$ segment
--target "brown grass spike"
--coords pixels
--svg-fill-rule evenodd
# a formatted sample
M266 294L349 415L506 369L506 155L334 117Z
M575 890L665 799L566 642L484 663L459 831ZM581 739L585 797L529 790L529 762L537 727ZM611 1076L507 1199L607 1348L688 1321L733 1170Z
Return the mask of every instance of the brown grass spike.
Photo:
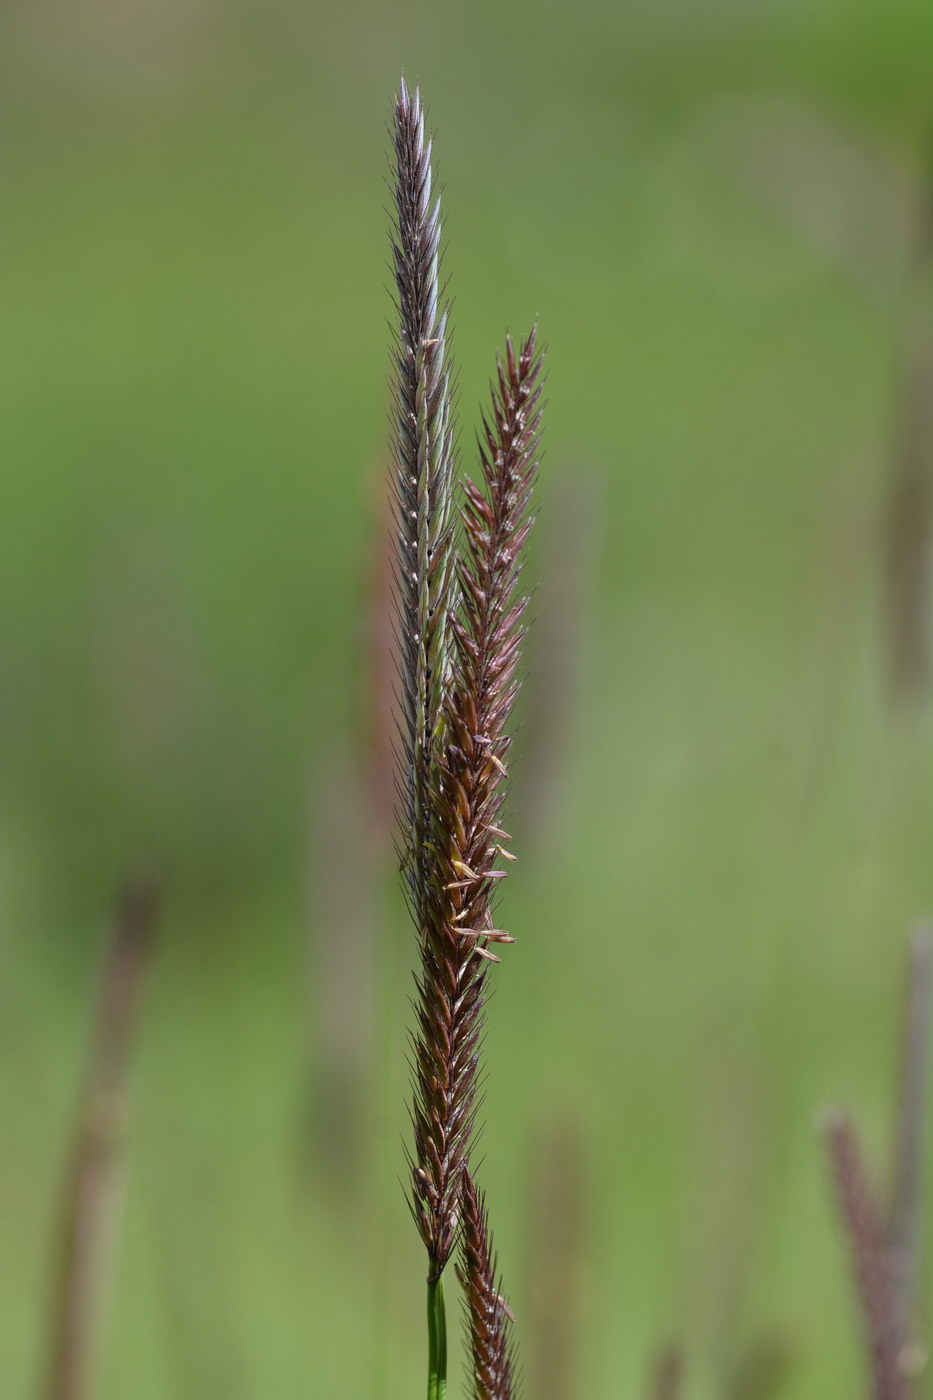
M393 488L397 515L396 535L402 720L399 771L403 853L412 910L420 924L430 893L430 801L432 751L438 737L447 664L449 611L452 575L451 539L453 467L453 434L450 376L446 361L446 309L440 305L440 202L432 197L431 144L426 138L420 93L410 94L403 81L396 101L394 126L396 223L392 249L398 313L398 338L394 356Z
M459 605L449 618L452 641L451 676L443 706L444 744L437 757L432 803L428 897L421 907L422 965L418 986L417 1031L414 1040L414 1120L413 1208L432 1263L432 1277L440 1274L452 1251L456 1233L462 1172L468 1160L475 1113L486 969L498 959L491 946L512 942L506 931L494 927L491 909L495 887L507 872L496 867L508 837L499 824L505 793L508 722L519 685L516 678L526 600L514 597L531 520L528 505L537 470L540 418L541 364L533 331L518 353L508 340L481 441L482 486L464 481L463 540L457 567Z
M502 1295L484 1197L477 1189L468 1169L462 1175L462 1222L457 1275L463 1289L467 1308L466 1328L469 1348L472 1360L473 1400L510 1400L514 1393L514 1372L510 1336L512 1315Z

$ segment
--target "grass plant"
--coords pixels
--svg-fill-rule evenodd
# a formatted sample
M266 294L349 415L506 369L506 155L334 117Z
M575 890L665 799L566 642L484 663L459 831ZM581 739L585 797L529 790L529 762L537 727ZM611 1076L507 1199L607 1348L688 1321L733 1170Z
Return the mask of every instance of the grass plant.
M455 494L454 441L447 321L440 281L440 205L433 195L432 153L419 92L411 95L403 82L394 109L396 227L392 244L399 320L394 369L393 488L396 524L401 711L398 777L401 861L420 950L412 1055L413 1083L412 1212L426 1250L430 1400L446 1395L446 1321L443 1274L460 1237L462 1244L461 1280L467 1297L476 1397L505 1400L512 1394L512 1368L483 1201L471 1175L488 973L499 958L495 949L514 940L493 918L494 893L512 857L501 821L508 780L509 722L519 687L517 676L527 599L517 594L523 549L532 525L530 499L537 469L541 407L541 361L534 329L518 349L508 338L481 429L477 480L464 476Z

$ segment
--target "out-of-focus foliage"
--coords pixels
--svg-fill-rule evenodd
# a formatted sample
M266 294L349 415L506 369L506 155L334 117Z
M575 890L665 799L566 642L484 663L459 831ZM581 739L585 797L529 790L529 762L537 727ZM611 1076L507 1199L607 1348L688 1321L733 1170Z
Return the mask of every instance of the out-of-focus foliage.
M40 1368L55 1213L111 892L126 863L142 854L164 871L166 919L141 1034L125 1228L101 1392L103 1400L409 1395L423 1373L422 1262L400 1185L411 935L372 819L369 606L378 560L387 399L385 120L398 72L423 83L439 135L466 454L497 344L539 316L549 355L547 454L530 578L540 580L511 829L521 859L502 899L516 942L495 973L484 1175L528 1374L578 1377L567 1394L633 1395L668 1337L684 1344L691 1396L719 1396L759 1348L784 1358L792 1400L856 1393L861 1358L811 1112L837 1094L856 1108L880 1169L891 1111L896 1017L906 923L931 897L928 702L892 709L885 680L884 540L905 368L929 292L913 252L933 131L933 9L916 1L592 4L306 5L225 0L11 0L0 21L0 454L0 1103L0 1350L4 1397L30 1396Z

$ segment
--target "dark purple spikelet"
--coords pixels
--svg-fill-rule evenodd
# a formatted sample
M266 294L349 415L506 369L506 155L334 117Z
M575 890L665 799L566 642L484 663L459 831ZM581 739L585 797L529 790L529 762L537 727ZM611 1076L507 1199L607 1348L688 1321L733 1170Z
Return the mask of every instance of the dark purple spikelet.
M453 433L450 374L446 359L446 309L440 304L440 203L432 194L431 144L426 138L420 93L410 94L402 80L394 111L395 201L396 220L392 248L398 312L398 338L394 355L393 485L397 516L396 535L402 720L399 771L403 850L413 911L420 923L430 884L429 857L431 762L441 717L448 648L448 622L452 577L452 539Z
M466 1326L472 1363L473 1400L510 1400L514 1393L514 1371L510 1336L512 1316L502 1295L484 1197L477 1189L468 1169L462 1172L461 1190L462 1220L457 1275L464 1293L467 1312Z
M494 925L491 910L494 888L506 872L496 867L508 837L499 825L507 775L505 760L510 744L507 726L518 689L516 678L526 599L514 600L523 546L530 529L529 500L536 473L540 418L540 360L533 331L517 356L509 340L480 446L483 487L464 481L463 536L457 566L458 606L448 619L452 639L450 677L443 704L444 740L437 753L432 794L428 899L421 908L422 966L418 986L418 1026L414 1041L414 1122L413 1209L436 1276L443 1270L455 1242L463 1171L468 1161L476 1107L479 1050L482 1033L486 970L498 959L489 946L513 941Z
M461 599L458 615L451 618L455 677L447 693L445 711L447 729L445 786L453 838L449 852L453 918L465 936L477 939L476 952L494 961L487 944L508 939L492 928L489 909L495 882L505 873L494 869L498 855L508 858L503 845L509 836L498 825L505 796L506 758L511 741L507 726L519 688L516 669L525 630L522 623L528 599L515 597L524 546L533 523L528 506L537 471L540 438L541 358L536 349L536 333L533 329L517 356L510 338L506 343L506 360L499 364L490 417L484 420L480 454L484 487L465 479L463 512L464 542L458 562L457 579Z
M841 1221L850 1252L855 1285L863 1316L866 1343L870 1358L873 1400L907 1400L907 1382L901 1363L899 1336L887 1239L880 1213L863 1165L861 1150L853 1124L847 1116L832 1110L824 1119L823 1127L828 1159L835 1185Z

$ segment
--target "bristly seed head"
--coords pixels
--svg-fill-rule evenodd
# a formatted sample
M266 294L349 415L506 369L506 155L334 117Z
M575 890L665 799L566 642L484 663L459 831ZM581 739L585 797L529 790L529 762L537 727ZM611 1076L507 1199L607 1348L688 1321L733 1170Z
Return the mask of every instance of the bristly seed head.
M403 81L395 106L394 136L396 221L392 246L398 310L398 339L394 359L393 489L397 513L398 606L401 660L402 742L399 762L402 832L410 900L416 915L427 894L431 749L440 721L449 647L447 620L452 583L451 528L452 524L453 430L449 365L445 364L446 310L440 303L440 205L432 199L431 145L425 140L423 111L419 93L410 94Z
M395 501L401 696L398 778L402 866L421 951L413 1051L412 1209L429 1256L431 1278L439 1277L453 1249L460 1221L461 1191L473 1134L486 976L498 957L492 947L513 942L491 917L494 891L506 872L495 867L508 836L500 824L508 777L509 721L519 686L517 675L526 599L515 599L523 547L532 525L528 506L538 463L541 361L533 331L518 351L508 339L480 440L480 482L462 481L461 537L454 547L454 432L446 318L439 281L441 223L420 96L402 84L394 109L395 225L392 248L398 312L398 339L394 359L393 488Z
M472 1360L473 1400L510 1400L513 1395L514 1369L511 1351L510 1326L514 1318L502 1295L484 1198L476 1187L469 1170L465 1169L462 1176L462 1224L457 1272L466 1300L466 1329Z
M494 926L491 909L495 886L507 873L494 865L507 836L499 823L506 792L504 759L511 742L508 725L519 686L515 678L523 634L524 598L514 602L522 548L532 525L528 507L537 469L541 361L532 332L518 354L508 340L480 450L481 486L465 479L461 512L463 535L455 564L459 599L448 617L452 646L438 742L432 752L430 897L421 910L422 968L419 984L419 1029L415 1041L415 1160L432 1178L429 1192L420 1177L413 1178L413 1210L433 1262L443 1268L454 1244L453 1221L473 1132L486 977L489 965L500 961L490 945L511 943L509 933Z

